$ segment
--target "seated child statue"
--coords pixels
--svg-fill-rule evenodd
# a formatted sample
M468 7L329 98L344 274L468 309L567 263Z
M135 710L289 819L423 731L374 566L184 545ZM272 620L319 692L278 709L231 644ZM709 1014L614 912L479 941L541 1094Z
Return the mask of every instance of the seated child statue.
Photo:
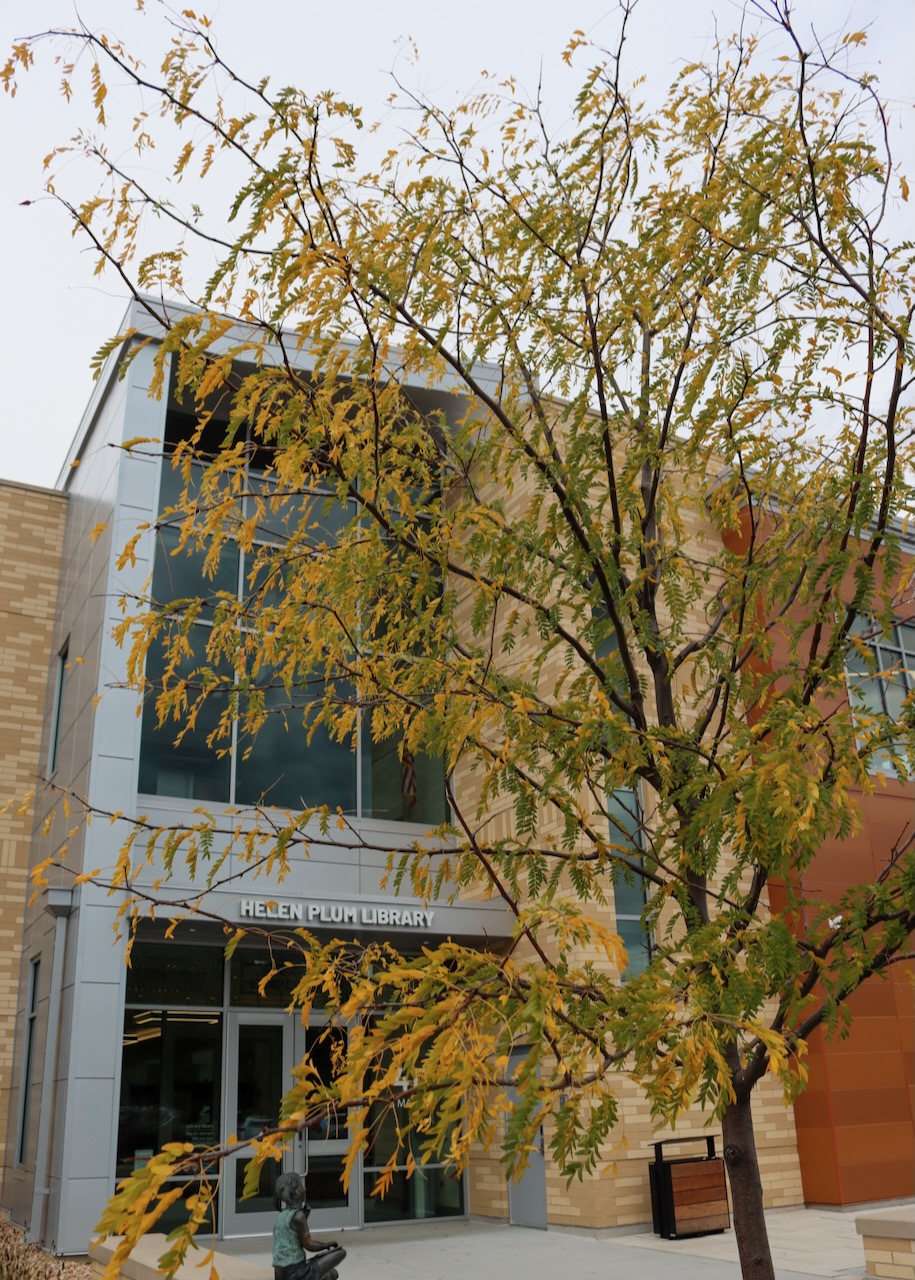
M272 1256L275 1280L338 1280L337 1266L346 1256L346 1251L334 1242L321 1242L311 1236L307 1221L310 1209L307 1203L304 1180L296 1173L285 1173L278 1178L274 1190L274 1202L279 1214L274 1226ZM311 1252L319 1256L306 1260L306 1252Z

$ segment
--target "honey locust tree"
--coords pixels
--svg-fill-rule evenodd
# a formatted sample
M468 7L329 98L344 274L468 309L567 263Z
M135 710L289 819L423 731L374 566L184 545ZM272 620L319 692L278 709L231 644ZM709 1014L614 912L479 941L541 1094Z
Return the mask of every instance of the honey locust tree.
M234 718L248 741L271 714L270 686L342 742L367 721L374 740L396 739L405 765L422 752L445 759L451 818L423 840L389 850L391 882L427 900L444 893L499 895L515 918L514 940L500 955L447 942L405 959L394 948L271 934L277 964L302 965L293 1001L305 1011L318 999L351 1030L329 1083L303 1070L255 1152L250 1178L317 1109L349 1108L354 1153L367 1134L369 1107L399 1083L425 1148L464 1164L474 1143L500 1144L507 1167L518 1167L545 1120L554 1161L572 1178L605 1165L622 1072L638 1079L660 1124L698 1104L721 1121L743 1275L772 1278L750 1106L755 1085L772 1072L789 1099L805 1084L804 1041L819 1025L841 1029L848 996L907 956L914 913L911 830L881 852L879 874L836 901L821 900L802 877L824 840L849 836L880 769L906 782L915 746L911 697L902 672L878 670L870 638L911 606L904 526L911 499L912 254L884 231L907 184L893 169L884 114L872 81L848 70L859 32L830 49L802 42L779 0L750 8L767 34L722 41L711 63L683 68L661 109L648 113L627 90L621 52L600 53L576 35L564 57L582 70L571 124L552 136L540 103L501 83L447 111L399 89L411 126L369 172L359 165L360 111L335 97L243 78L225 63L206 20L177 16L158 72L91 30L47 33L16 48L4 79L10 92L46 41L63 42L65 92L95 116L49 163L48 186L98 253L99 270L122 281L163 324L155 369L197 417L197 434L173 453L185 494L163 517L188 549L205 548L211 575L231 541L254 556L244 596L127 601L121 634L133 683L155 701L163 728L178 735L213 696L223 698L211 749L227 750ZM156 900L148 862L194 860L201 897L241 863L281 875L292 857L359 824L321 808L282 813L263 804L242 817L208 812L186 826L151 832L139 819L109 882L134 921ZM156 1220L175 1170L213 1172L216 1156L176 1146L122 1183L100 1226L131 1241ZM621 884L641 886L651 961L632 976L608 909ZM105 144L116 95L136 95L133 158ZM206 1213L207 1190L194 1196L169 1260L179 1257ZM89 200L67 197L77 155L101 172ZM447 407L427 412L404 388L421 383L452 388ZM846 670L900 697L849 703ZM225 166L235 187L227 210L197 195ZM189 630L204 609L212 620L204 655L192 661ZM351 504L332 538L322 531L331 501ZM165 675L151 690L143 674L153 646ZM251 485L249 454L265 474Z

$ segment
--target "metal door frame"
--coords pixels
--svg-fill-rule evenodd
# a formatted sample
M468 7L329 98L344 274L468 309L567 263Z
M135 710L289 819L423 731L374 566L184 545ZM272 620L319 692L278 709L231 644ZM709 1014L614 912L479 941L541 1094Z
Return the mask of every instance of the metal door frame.
M237 1131L237 1115L239 1031L242 1026L280 1027L282 1031L282 1091L291 1084L293 1068L305 1057L307 1029L296 1016L281 1010L237 1010L227 1013L223 1078L223 1133L228 1136ZM275 1211L241 1213L236 1206L235 1190L238 1164L249 1159L249 1151L243 1149L225 1158L220 1180L219 1233L222 1238L270 1235L275 1221ZM361 1154L354 1167L346 1207L330 1210L314 1209L309 1219L310 1227L319 1230L334 1230L361 1225ZM319 1154L342 1155L347 1146L347 1139L317 1141L302 1133L287 1147L283 1162L283 1170L307 1175L309 1157ZM323 1026L326 1019L319 1013L313 1013L309 1021L309 1028Z

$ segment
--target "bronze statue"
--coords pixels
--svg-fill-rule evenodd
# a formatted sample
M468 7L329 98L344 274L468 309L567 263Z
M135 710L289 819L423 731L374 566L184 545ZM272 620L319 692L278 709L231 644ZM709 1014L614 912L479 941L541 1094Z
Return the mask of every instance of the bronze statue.
M320 1242L310 1235L307 1220L311 1209L307 1204L304 1179L294 1173L285 1173L278 1178L274 1190L274 1202L278 1215L273 1232L273 1249L272 1256L275 1280L339 1280L336 1265L346 1257L346 1251L335 1242ZM318 1255L308 1260L305 1252L311 1252Z

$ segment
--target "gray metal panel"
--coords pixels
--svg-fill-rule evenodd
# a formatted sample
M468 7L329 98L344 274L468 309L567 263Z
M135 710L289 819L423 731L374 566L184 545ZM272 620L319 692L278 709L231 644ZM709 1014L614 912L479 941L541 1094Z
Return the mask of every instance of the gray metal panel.
M87 982L80 985L78 1007L78 1028L72 1038L71 1070L74 1077L85 1079L111 1079L113 1051L120 1051L121 1041L122 1007L121 987L119 982ZM111 952L108 962L109 971L124 964L120 950Z
M103 1197L95 1206L96 1222L107 1197L111 1170L107 1132L114 1112L113 1079L76 1079L71 1085L67 1143L73 1157L71 1173L68 1179L68 1195L75 1184L86 1178L104 1179L106 1189Z
M65 1189L60 1188L60 1209L58 1221L51 1231L50 1247L60 1253L76 1253L85 1254L111 1189L108 1176L98 1177L73 1178ZM53 1202L50 1207L53 1214L54 1206Z
M92 805L106 814L132 808L131 801L134 793L136 769L134 752L130 750L136 719L131 701L109 697L103 710L106 730L117 730L126 736L127 749L123 755L114 755L101 751L95 757L91 782L90 797ZM101 842L94 839L95 832L90 831L87 843L86 863L97 867L101 861L96 854ZM116 851L127 837L127 830L125 826L116 830L109 844ZM105 733L105 741L116 741L113 734Z

